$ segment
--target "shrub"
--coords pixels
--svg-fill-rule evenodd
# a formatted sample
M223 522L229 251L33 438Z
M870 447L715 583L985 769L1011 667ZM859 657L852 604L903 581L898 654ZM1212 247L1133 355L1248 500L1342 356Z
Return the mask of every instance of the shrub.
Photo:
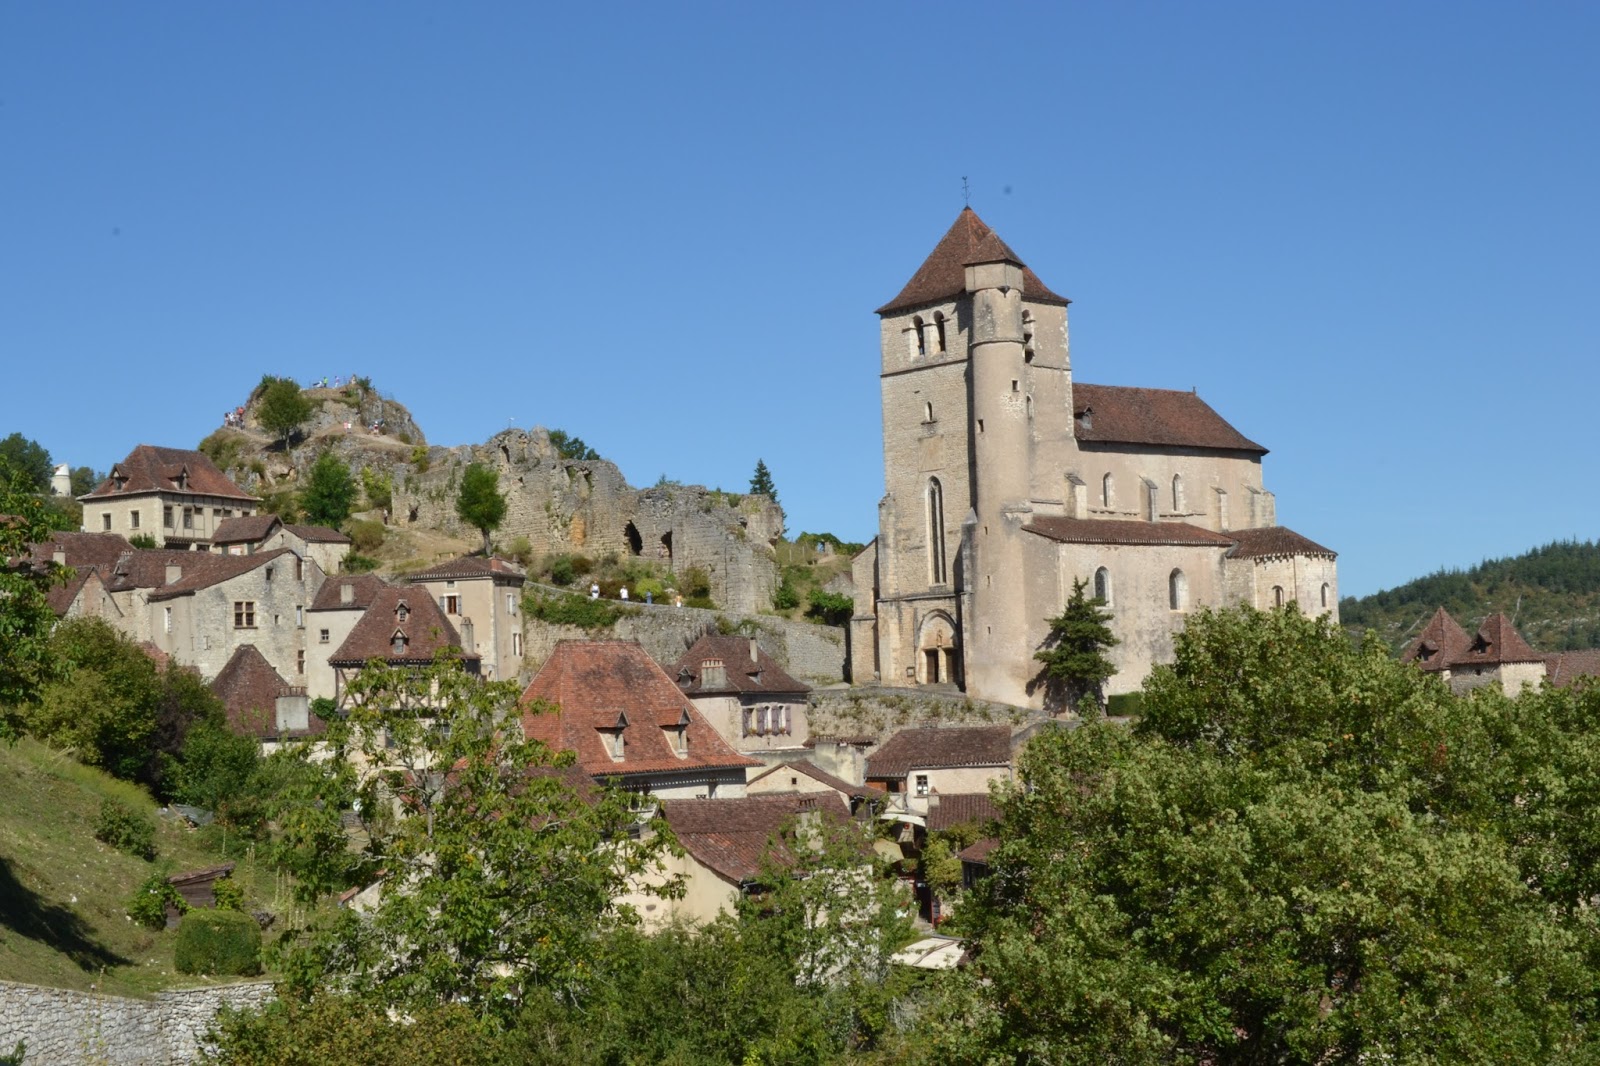
M142 533L131 536L127 540L132 548L149 550L157 548L157 543L153 534L147 533Z
M789 611L799 606L800 599L798 594L791 585L786 576L776 590L773 599L773 606L776 610Z
M255 920L248 915L228 910L205 910L188 912L181 922L174 951L175 968L181 973L227 976L248 976L260 973L261 931Z
M244 913L244 894L242 886L230 876L225 876L216 880L213 884L216 908L221 911Z
M551 624L576 626L590 631L612 628L620 618L639 613L637 608L611 599L590 599L587 595L564 594L552 596L527 596L524 601L524 609L530 616Z
M854 612L854 601L851 596L841 593L830 593L820 589L813 589L810 594L810 603L806 611L806 616L827 625L843 626L848 624Z
M174 908L181 914L187 910L187 904L163 873L155 873L143 883L127 903L126 912L129 918L147 929L158 930L165 928L168 906Z
M376 471L369 467L363 467L360 474L363 492L369 507L387 510L392 507L393 480L390 473Z
M207 455L219 469L226 471L238 462L246 439L236 432L228 429L218 429L199 443L198 450Z
M1139 691L1108 696L1106 703L1106 713L1110 716L1119 716L1136 717L1142 714L1142 706L1143 694Z
M113 847L148 861L153 860L156 854L155 841L156 826L152 819L109 797L102 801L94 833L96 839Z
M352 541L353 552L362 554L369 554L381 547L385 540L386 530L381 522L357 519L348 523L346 530Z
M534 552L531 542L527 536L519 535L512 540L507 549L508 556L525 567L531 564Z
M426 445L420 444L413 446L410 457L411 463L420 474L428 471L430 465L429 450Z
M377 558L353 552L345 557L340 568L347 573L363 573L377 569L381 562Z

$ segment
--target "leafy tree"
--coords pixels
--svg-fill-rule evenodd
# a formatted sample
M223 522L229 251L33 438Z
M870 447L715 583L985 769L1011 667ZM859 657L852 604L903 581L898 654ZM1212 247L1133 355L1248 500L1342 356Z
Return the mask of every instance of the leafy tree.
M369 912L341 911L313 929L285 957L290 986L307 992L331 983L404 1011L461 1002L486 1018L509 1020L530 997L551 996L573 1003L586 985L595 934L634 917L613 902L643 873L654 868L670 842L664 833L645 841L630 838L637 821L625 794L573 784L548 749L501 724L518 713L515 682L484 683L447 658L425 671L399 671L369 665L350 686L348 717L333 721L324 739L334 772L347 775L352 757L366 767L359 807L370 842L361 868L344 873L383 872L380 899ZM337 867L348 860L343 832L321 841L322 857Z
M600 460L601 456L580 438L560 429L548 430L548 439L558 456L563 459L586 461Z
M483 553L488 556L490 549L490 533L501 525L506 512L506 498L498 489L498 471L474 462L466 468L462 478L456 510L461 519L479 530L483 538Z
M808 595L809 603L805 615L825 625L838 626L847 626L854 613L854 600L850 595L843 593L831 593L819 588L813 588Z
M758 459L754 472L750 481L749 492L753 494L761 494L767 496L774 503L778 503L778 495L770 473L763 459Z
M189 729L182 745L180 754L169 772L167 783L171 796L179 802L219 812L230 802L251 795L260 758L258 742L251 737L234 733L224 725L208 721Z
M280 439L286 450L294 435L312 415L313 407L296 382L286 378L264 379L257 417L263 427Z
M106 476L105 472L96 471L87 466L77 466L70 471L71 492L74 497L84 495L92 491Z
M348 466L329 449L321 453L310 469L308 483L301 497L301 503L306 519L311 523L335 529L349 517L356 495L356 486Z
M50 586L65 575L62 569L52 564L38 569L31 564L29 545L47 539L52 527L37 495L10 487L7 465L0 460L0 739L16 736L21 724L20 708L34 701L42 685L53 676L54 659L50 651L50 633L57 620L46 599Z
M4 471L12 486L20 492L43 493L50 491L54 467L49 454L41 445L18 432L14 432L0 441L0 471Z
M1086 597L1087 581L1078 578L1062 614L1049 620L1049 629L1042 648L1033 658L1045 665L1030 685L1030 689L1042 683L1046 690L1046 705L1077 712L1086 697L1097 711L1104 707L1103 685L1116 671L1103 652L1119 643L1107 624L1109 618L1103 599Z
M218 1016L216 1049L203 1055L203 1061L214 1066L367 1066L433 1066L445 1062L461 1066L499 1066L512 1061L544 1062L556 1060L538 1057L520 1060L501 1057L497 1034L469 1009L459 1004L411 1008L402 1016L389 1014L360 998L328 991L306 1000L282 998L256 1011L224 1011Z
M1454 697L1437 681L1392 661L1375 641L1355 648L1329 625L1289 611L1236 610L1195 614L1177 639L1174 663L1156 670L1145 688L1146 716L1134 731L1100 721L1038 735L1022 755L1019 785L1006 791L993 871L963 909L978 962L928 1020L942 1055L961 1061L1405 1062L1595 1061L1591 1029L1597 938L1585 904L1572 906L1593 884L1559 883L1560 868L1593 853L1590 829L1561 825L1600 783L1600 759L1557 756L1572 797L1549 797L1550 724L1578 722L1586 696Z
M362 489L369 507L388 511L392 506L393 479L391 473L374 470L371 466L364 466L361 470Z

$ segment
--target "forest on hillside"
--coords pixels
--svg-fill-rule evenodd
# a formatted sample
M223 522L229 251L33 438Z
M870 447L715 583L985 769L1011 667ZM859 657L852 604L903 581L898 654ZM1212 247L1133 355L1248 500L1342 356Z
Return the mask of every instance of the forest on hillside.
M1417 633L1436 609L1443 606L1467 629L1497 611L1507 614L1534 649L1551 652L1600 646L1600 542L1568 540L1550 543L1515 557L1484 561L1468 569L1443 569L1400 586L1360 598L1346 597L1340 604L1340 621L1352 631L1376 630L1397 652Z

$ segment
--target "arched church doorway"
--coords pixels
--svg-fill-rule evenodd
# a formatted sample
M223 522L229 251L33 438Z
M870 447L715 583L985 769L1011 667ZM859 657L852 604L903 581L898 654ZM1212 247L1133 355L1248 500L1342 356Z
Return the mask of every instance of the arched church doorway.
M928 615L921 623L918 634L918 683L926 685L959 683L959 656L955 626L948 615L941 611Z

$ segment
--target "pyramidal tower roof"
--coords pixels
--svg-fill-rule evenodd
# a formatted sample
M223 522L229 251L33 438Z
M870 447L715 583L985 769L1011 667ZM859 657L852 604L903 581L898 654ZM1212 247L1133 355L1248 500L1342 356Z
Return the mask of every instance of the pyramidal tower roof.
M965 207L949 230L897 296L877 310L878 314L885 315L952 298L966 292L965 266L977 263L1010 261L1023 267L1025 297L1028 301L1066 305L1069 301L1051 290L970 207Z

